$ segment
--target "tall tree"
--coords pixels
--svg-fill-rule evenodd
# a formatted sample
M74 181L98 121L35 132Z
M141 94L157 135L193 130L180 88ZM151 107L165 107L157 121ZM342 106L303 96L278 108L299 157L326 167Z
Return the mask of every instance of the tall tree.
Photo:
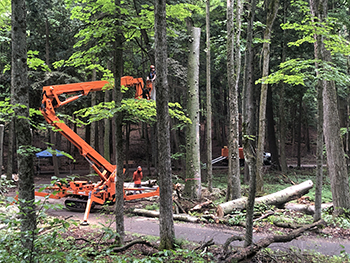
M248 4L248 10L247 41L245 56L244 88L243 89L242 103L243 113L242 122L243 148L245 159L245 164L244 175L245 182L249 181L249 189L246 218L245 247L251 245L253 238L253 223L254 207L256 192L256 162L254 154L255 144L255 126L254 96L253 75L254 77L253 56L254 56L252 47L253 35L253 27L255 16L256 0L252 0L246 4Z
M256 143L255 142L255 138L256 134L255 129L255 104L253 78L254 80L254 67L253 63L254 59L253 42L253 27L255 16L256 4L256 0L252 0L247 3L248 16L247 19L247 35L245 56L244 67L244 74L242 96L242 123L243 147L244 155L247 156L248 155L253 156ZM251 168L249 168L249 165L254 165L248 161L245 157L245 166L248 169L244 169L244 183L249 183L250 178L250 174ZM249 142L248 148L245 143Z
M123 148L123 117L121 113L118 113L115 118L115 139L116 143L115 148L117 170L116 193L116 207L115 211L116 221L116 231L118 234L118 242L120 246L125 242L124 213L124 178L125 174L123 172L124 155ZM117 33L115 38L114 47L114 62L113 60L114 68L113 73L114 71L115 86L113 94L116 107L121 107L122 96L120 80L122 76L123 66L122 60L123 56L123 38L121 24L122 23L121 18L120 8L119 8L121 4L120 0L115 0L116 13L117 25Z
M264 184L262 166L263 168L263 155L265 142L266 122L266 106L267 96L268 84L262 82L260 96L259 116L259 120L258 137L256 165L257 169L257 191L263 191L263 186ZM267 2L267 17L265 30L264 34L263 53L263 59L262 78L267 77L269 73L270 49L270 43L272 27L274 22L277 15L279 4L279 0L271 0Z
M335 215L345 212L343 209L350 209L350 197L348 177L344 151L340 131L340 123L337 100L337 93L334 80L321 79L322 91L323 113L323 127L327 156L327 166L330 179ZM327 11L328 0L310 0L310 5L321 26L327 21L328 9ZM316 36L318 50L317 55L322 60L326 62L331 62L332 58L330 50L327 50L325 43L327 36L323 35Z
M192 123L188 124L186 128L186 171L185 194L190 197L199 200L201 197L201 179L200 156L199 124L199 69L200 37L201 29L193 26L192 22L189 18L187 21L187 29L190 36L189 41L189 46L188 69L187 78L188 84L187 105L188 115Z
M238 104L238 89L240 70L241 59L240 46L241 22L242 5L240 0L236 0L236 22L235 20L236 27L234 27L234 1L228 0L227 3L227 72L229 96L228 106L229 110L229 140L228 144L229 148L228 165L229 165L228 174L228 183L226 197L226 201L241 197L240 169L239 160L239 122L238 115L239 117Z
M157 50L155 61L157 72L157 81L155 84L157 88L157 101L156 105L157 119L158 156L159 183L160 191L160 200L159 204L160 216L159 215L160 222L159 226L160 230L160 249L172 249L174 246L175 238L175 234L172 209L172 186L171 167L170 144L170 123L168 103L169 101L169 89L167 77L168 72L167 65L167 38L166 29L166 0L155 0L155 50Z
M26 25L26 9L25 0L11 0L12 12L12 59L11 82L11 96L12 104L18 105L15 109L15 130L18 148L17 153L19 181L19 192L21 223L22 243L25 251L23 260L27 262L33 262L33 256L36 222L36 217L34 199L34 182L33 159L31 148L32 142L29 118L29 89L27 71Z
M207 96L206 105L207 111L206 126L206 130L207 138L206 136L207 148L207 171L208 189L211 193L212 189L212 133L212 114L211 91L211 64L210 41L210 0L206 0L206 52L207 50L206 57L206 90Z

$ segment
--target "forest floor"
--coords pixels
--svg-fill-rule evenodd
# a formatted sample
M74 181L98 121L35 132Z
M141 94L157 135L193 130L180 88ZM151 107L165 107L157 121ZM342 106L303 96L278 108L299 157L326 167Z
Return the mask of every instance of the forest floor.
M254 224L254 236L283 235L290 233L294 228L283 227L274 224L274 220L281 220L293 224L303 225L308 223L312 223L312 217L299 212L289 211L268 207L269 212L273 211L275 219L268 217L259 221ZM202 200L197 202L184 199L180 200L182 208L188 213L195 216L200 216L204 214L215 214L216 204L222 202L225 194L225 190L215 189L214 193L210 193L203 187L202 196ZM301 238L318 239L326 242L327 247L327 241L340 240L340 244L345 243L350 239L350 229L340 224L334 223L326 223L323 228L315 228L304 233ZM92 223L90 227L82 227L78 225L72 225L64 235L75 238L78 244L86 243L86 240L97 240L102 236L104 230L100 227L96 227L100 222L101 218L97 217L96 222ZM245 262L274 262L271 259L273 253L273 258L284 257L283 262L296 262L296 259L304 258L304 262L313 262L309 258L314 252L307 253L301 250L297 252L289 253L287 258L284 251L278 251L278 254L275 250L267 252L263 250ZM244 212L236 212L235 219L230 224L216 223L212 220L202 221L196 225L201 229L204 227L213 229L217 231L232 231L242 235L246 232L242 223L245 219ZM133 212L134 208L153 209L159 208L157 196L149 199L144 199L125 202L125 207L124 209L126 218L134 217L138 218ZM130 252L135 258L142 259L158 252L153 248L143 244L136 244L119 254L130 255ZM222 244L216 243L206 249L213 255L204 262L219 262L218 257L219 259L223 252ZM49 184L51 176L49 172L44 172L35 176L36 185ZM213 175L216 180L226 180L227 168L223 167L214 168ZM203 235L203 242L181 242L181 248L191 251L201 246L206 239ZM306 177L314 177L313 169L308 168L299 170L290 168L292 174L301 174ZM64 209L53 215L63 218L73 218L75 212L68 211ZM190 213L190 210L197 205L208 200L213 201L209 205L198 211ZM128 242L140 239L140 235L136 235L126 229L126 236L125 240ZM348 255L350 255L350 243L348 248L344 248L343 255L337 254L343 260L339 262L348 262ZM294 202L305 204L312 204L309 198L300 198ZM276 183L278 175L274 174L274 171L267 171L271 173L269 179ZM178 254L176 260L182 260L186 263L186 255L182 256ZM256 218L264 215L267 211L261 210L257 212ZM314 262L333 262L326 259L318 259ZM73 170L73 172L82 173L89 172L85 170ZM107 210L112 213L114 208L111 207ZM10 195L13 195L15 189L12 189ZM80 218L82 218L83 213L78 213ZM153 240L153 243L156 247L158 243ZM285 187L291 186L284 182ZM60 175L65 178L65 172ZM243 195L246 188L243 185ZM190 224L182 222L182 225ZM97 210L97 215L101 210ZM328 252L325 248L323 252ZM142 235L146 240L146 236Z

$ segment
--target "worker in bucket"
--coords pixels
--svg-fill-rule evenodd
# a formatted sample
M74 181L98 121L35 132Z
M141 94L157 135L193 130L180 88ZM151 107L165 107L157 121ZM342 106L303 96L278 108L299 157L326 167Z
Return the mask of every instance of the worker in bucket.
M133 177L134 185L135 188L141 188L141 181L143 177L142 169L141 166L138 166L137 170L133 173ZM143 191L139 190L140 193L143 193L141 192ZM136 191L134 191L134 194L136 194Z
M153 65L150 66L150 71L147 77L147 81L148 80L153 82L156 78L156 75L155 66Z
M154 100L155 102L156 98L156 91L155 87L153 83L154 82L156 78L156 75L155 66L153 65L150 66L150 71L147 77L146 84L147 82L147 89L148 87L150 90L150 99ZM151 88L149 88L149 86L150 84Z

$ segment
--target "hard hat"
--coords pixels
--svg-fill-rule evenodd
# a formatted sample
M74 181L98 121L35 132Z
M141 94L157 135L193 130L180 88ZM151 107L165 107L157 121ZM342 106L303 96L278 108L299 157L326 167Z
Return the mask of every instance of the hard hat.
M150 68L153 69L156 67L153 65L151 65Z
M141 166L138 166L137 170L139 171L143 171L142 170Z

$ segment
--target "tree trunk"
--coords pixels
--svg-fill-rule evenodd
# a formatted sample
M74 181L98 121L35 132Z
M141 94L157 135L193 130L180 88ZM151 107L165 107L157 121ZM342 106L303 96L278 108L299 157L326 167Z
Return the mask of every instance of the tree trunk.
M278 150L276 139L275 129L275 125L273 108L272 87L268 87L267 98L267 126L268 136L267 134L268 142L268 150L271 154L271 160L274 166L277 170L281 170L280 166Z
M12 179L12 175L14 172L14 165L15 167L14 158L14 151L15 143L14 118L11 118L11 121L9 122L8 143L7 162L6 177L9 181L10 180Z
M322 194L323 172L323 148L324 144L323 142L324 138L323 133L323 115L322 82L319 80L317 84L317 103L318 107L317 112L317 134L316 163L317 167L316 172L316 176L315 199L315 206L314 221L317 221L321 219L322 201ZM314 34L314 39L316 40L314 44L314 51L315 59L318 60L320 56L320 49L319 45L322 40L320 35ZM314 2L311 0L310 3L310 8L311 14L314 18L316 16ZM316 71L316 75L319 74L317 69L319 68L318 63L315 64Z
M33 159L33 155L30 149L32 142L32 138L30 129L29 114L29 89L27 71L26 25L26 8L24 0L11 0L12 14L12 54L11 77L11 94L12 104L24 106L15 108L15 132L19 151L17 152L19 183L19 193L18 198L24 202L20 201L21 235L21 239L24 250L22 261L33 262L33 257L36 222L36 216L34 200L34 182Z
M115 146L115 154L117 174L116 179L116 200L115 207L116 231L118 235L117 244L122 245L125 243L124 211L124 180L125 175L123 172L124 155L123 146L123 119L122 114L117 114L115 117L115 133L114 137L116 143ZM123 74L123 36L121 30L121 20L117 19L119 28L117 32L114 44L115 51L113 55L114 73L115 85L113 94L115 95L114 100L117 108L121 106L122 96L120 80ZM121 16L119 8L116 8L116 14L117 18ZM115 0L116 7L120 7L121 3L120 0Z
M90 125L90 146L95 149L97 150L96 145L96 138L97 122L92 122ZM91 107L94 107L97 103L97 96L96 92L92 92L91 95ZM92 81L96 81L96 69L93 69L92 72ZM90 167L90 172L91 174L95 173L91 165Z
M238 198L241 196L240 172L239 157L239 124L238 115L239 117L238 108L238 84L240 72L240 61L241 63L240 48L241 16L241 6L240 1L237 1L236 11L237 11L236 17L237 31L234 30L233 11L234 10L233 1L229 0L227 2L227 30L228 34L227 39L227 70L229 97L228 108L229 106L229 139L228 146L229 150L228 161L228 181L226 197L226 201Z
M199 130L199 55L200 37L201 29L199 28L193 27L191 23L188 23L188 31L190 36L189 47L188 70L188 78L187 76L188 86L187 105L188 115L192 123L187 125L186 134L186 177L184 194L194 199L200 200L201 196L201 177L199 139L200 139Z
M245 183L249 183L249 191L247 204L246 221L245 243L244 246L251 245L253 238L253 222L254 206L256 191L256 163L254 154L255 144L255 121L254 114L255 116L254 97L253 74L253 56L254 56L252 48L253 34L253 27L255 15L256 4L256 0L252 0L248 6L249 13L247 31L247 47L245 57L245 66L243 96L242 104L243 112L242 125L243 149L245 158L244 179Z
M104 122L104 137L103 135L104 141L104 148L103 146L104 152L104 157L109 163L111 159L110 156L110 131L111 129L110 120L107 118L103 120ZM105 91L104 101L106 102L110 102L110 91L108 90Z
M3 152L4 143L3 145L4 139L4 125L2 124L0 124L0 175L2 175L3 165L3 156L4 150Z
M245 56L244 84L242 94L242 119L243 141L243 145L244 155L250 155L254 157L253 154L254 154L252 149L255 149L256 142L255 141L256 134L255 129L255 101L254 94L255 92L253 83L254 73L254 68L253 64L254 56L254 52L252 48L253 36L253 27L255 16L256 0L252 0L248 6L248 11L249 17L247 18L248 22L247 29L247 40ZM245 159L244 180L245 185L249 183L251 174L250 175L251 168L249 168L249 160ZM253 140L248 140L247 136ZM246 146L247 143L250 146Z
M52 159L54 171L54 175L57 177L59 177L59 167L58 156L57 158L56 154L52 154ZM56 132L54 132L50 127L50 142L52 146L52 149L55 150L57 149L56 138Z
M264 181L262 168L263 166L263 155L265 143L266 117L266 105L268 84L263 83L261 86L260 100L259 117L259 125L256 163L257 169L257 192L263 192ZM270 42L272 26L277 15L279 4L279 0L270 0L267 10L267 19L266 26L264 34L263 55L263 62L262 77L264 78L268 76L269 72L270 48Z
M340 122L337 104L337 94L334 81L322 80L323 110L324 121L323 126L327 157L327 163L331 186L334 208L335 208L334 213L336 215L343 213L343 209L350 209L350 197L348 177L344 151L340 131ZM313 9L318 17L318 18L321 23L326 21L327 17L327 8L328 0L317 1L317 0L311 3L315 4ZM322 35L317 42L318 47L320 50L320 59L326 62L331 62L332 59L330 51L326 49L324 42L326 37Z
M301 166L301 140L302 140L301 136L302 118L302 100L303 94L300 94L299 101L299 105L298 109L299 109L298 119L297 141L298 141L297 146L297 167L300 168Z
M159 207L160 215L159 219L160 241L159 249L161 250L174 248L175 238L175 232L172 211L172 181L171 170L170 135L170 121L168 105L169 99L169 89L167 77L168 73L167 64L167 48L166 25L166 1L162 0L155 0L155 50L157 50L156 57L157 79L156 85L157 89L157 101L156 105L157 117L158 158L160 197Z
M279 147L281 166L281 171L284 175L287 171L286 152L285 153L286 141L286 127L285 106L285 84L281 82L280 86L279 95L279 136L280 140Z
M272 194L261 197L255 199L255 204L262 204L274 205L278 207L282 207L286 203L292 200L294 200L302 196L307 193L313 187L313 183L310 179L300 184L291 186L285 189ZM247 204L247 198L244 197L224 203L218 205L216 210L217 216L222 217L226 214L230 213L235 209L242 209L246 208Z
M212 114L211 91L211 65L210 42L210 0L206 0L206 46L207 50L206 57L206 89L207 97L206 104L207 108L206 129L206 135L207 157L207 172L208 188L209 192L212 192L212 175L213 177L212 168L212 162L211 164L212 156Z

